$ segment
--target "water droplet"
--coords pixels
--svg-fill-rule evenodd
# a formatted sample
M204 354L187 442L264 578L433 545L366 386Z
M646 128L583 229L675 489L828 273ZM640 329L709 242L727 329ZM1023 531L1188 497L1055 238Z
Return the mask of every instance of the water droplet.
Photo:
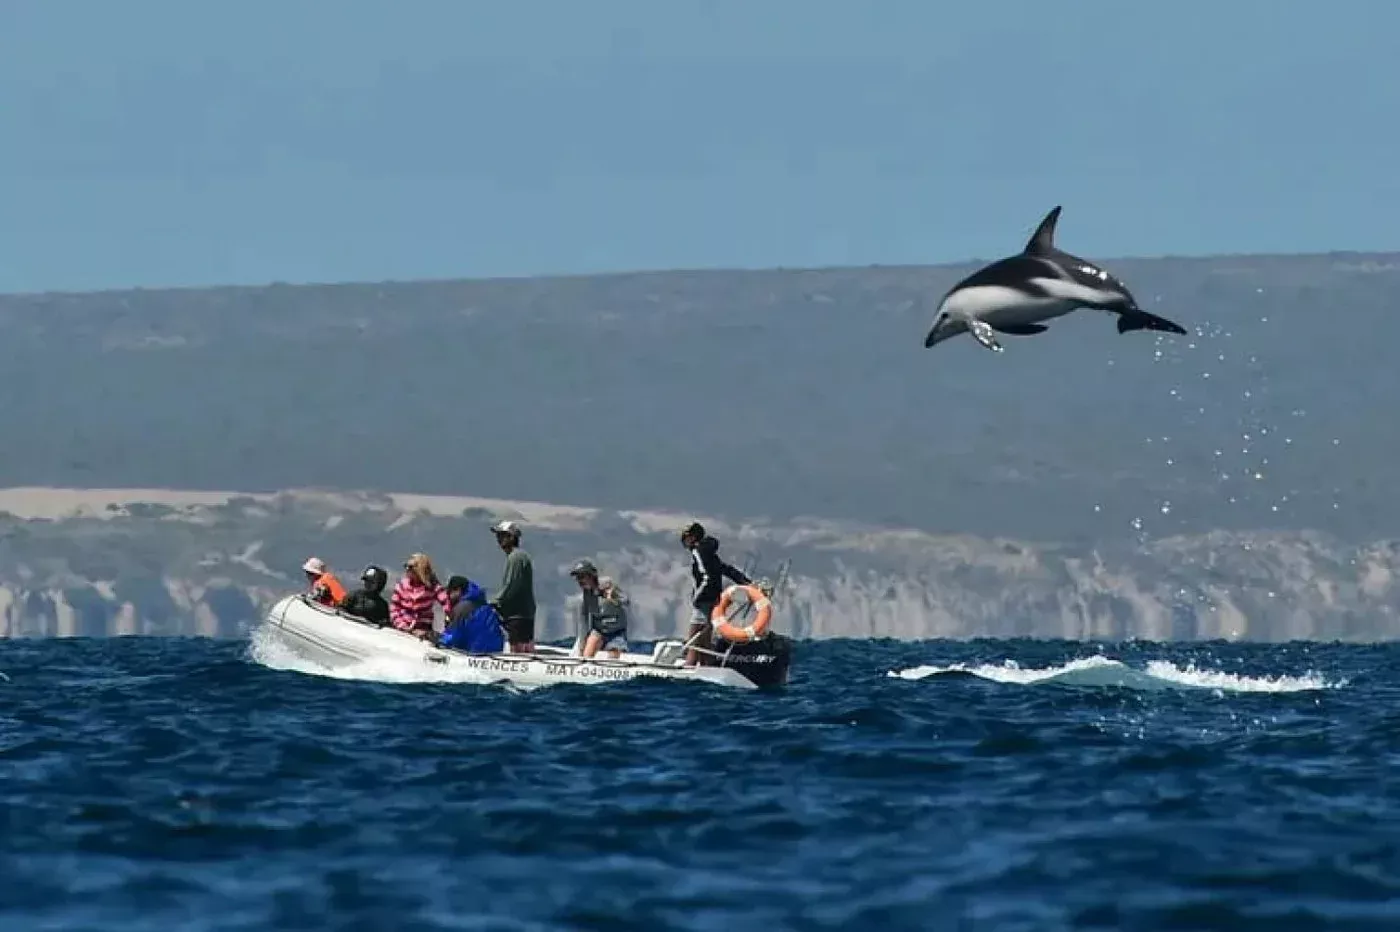
M1169 514L1171 510L1170 502L1163 502L1160 508L1161 513L1165 515Z

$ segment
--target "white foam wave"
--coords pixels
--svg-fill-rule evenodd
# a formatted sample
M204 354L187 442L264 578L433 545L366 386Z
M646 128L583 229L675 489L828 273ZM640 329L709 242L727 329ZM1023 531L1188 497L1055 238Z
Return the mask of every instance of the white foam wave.
M1346 680L1330 681L1319 674L1310 671L1301 675L1250 676L1200 668L1193 663L1183 667L1164 660L1149 661L1141 670L1100 654L1073 660L1061 665L1037 668L1023 668L1014 660L1008 659L999 664L931 666L924 665L888 672L886 676L913 681L946 674L966 674L997 683L1021 685L1048 683L1081 686L1114 686L1145 690L1181 688L1243 693L1287 693L1340 688L1346 684Z
M284 643L259 628L250 635L248 653L250 659L267 668L335 679L393 684L450 684L495 685L503 681L484 672L465 667L430 664L398 657L384 656L333 666L317 663L287 647ZM505 682L507 688L526 691L535 687Z

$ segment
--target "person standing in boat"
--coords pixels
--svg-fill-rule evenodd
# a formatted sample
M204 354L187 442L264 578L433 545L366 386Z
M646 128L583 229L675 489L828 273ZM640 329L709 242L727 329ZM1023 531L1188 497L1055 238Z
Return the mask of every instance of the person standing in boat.
M691 554L691 571L694 587L691 597L691 612L687 640L692 646L687 651L685 662L687 666L705 663L705 656L695 649L709 649L711 640L711 614L720 597L725 576L740 585L747 585L751 581L742 571L726 562L719 556L719 540L707 534L703 524L693 522L681 531L681 543Z
M451 607L446 590L439 581L429 557L424 553L416 552L403 564L404 572L394 587L390 601L390 621L395 628L422 638L429 637L433 631L433 603L441 604L445 613L450 613Z
M536 604L533 587L532 563L528 554L520 548L521 530L516 522L504 520L493 525L491 529L501 549L506 555L500 592L491 602L503 620L511 652L528 653L534 651Z
M313 601L326 606L333 607L346 597L346 591L334 574L330 572L325 562L318 557L312 556L307 559L302 568L308 581L308 595Z
M361 574L361 588L347 596L337 606L342 612L365 620L380 627L390 624L390 605L382 596L382 592L387 584L388 574L385 569L376 565L368 565Z
M597 568L590 560L584 559L577 562L570 570L570 574L578 584L582 594L580 621L581 634L584 638L581 651L582 657L591 658L601 650L607 650L615 659L627 648L626 636L629 600L609 577L599 576Z
M484 590L476 583L462 576L453 575L448 581L446 590L453 607L443 632L438 641L439 646L453 648L472 653L499 653L504 649L505 641L501 619L494 607L489 604Z

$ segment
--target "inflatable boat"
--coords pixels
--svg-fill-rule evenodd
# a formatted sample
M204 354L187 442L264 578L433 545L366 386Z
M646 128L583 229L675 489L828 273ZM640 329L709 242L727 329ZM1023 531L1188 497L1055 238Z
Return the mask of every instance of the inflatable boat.
M685 642L677 639L659 640L649 654L623 653L617 658L601 655L585 660L575 649L538 645L533 653L471 654L437 645L389 626L381 626L316 603L302 594L284 597L268 610L263 627L288 649L324 667L338 668L380 658L393 658L471 671L470 680L486 683L507 682L528 687L564 683L596 684L646 677L695 681L724 686L753 689L786 685L791 661L791 640L774 633L750 642L720 646L702 653L703 665L684 667Z

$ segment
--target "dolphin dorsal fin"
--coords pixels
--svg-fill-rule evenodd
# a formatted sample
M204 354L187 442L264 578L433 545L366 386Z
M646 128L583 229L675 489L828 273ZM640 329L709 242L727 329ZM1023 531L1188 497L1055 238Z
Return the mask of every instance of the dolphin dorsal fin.
M1056 205L1043 219L1027 243L1024 250L1024 254L1045 254L1055 251L1054 237L1057 221L1061 212L1061 205Z

